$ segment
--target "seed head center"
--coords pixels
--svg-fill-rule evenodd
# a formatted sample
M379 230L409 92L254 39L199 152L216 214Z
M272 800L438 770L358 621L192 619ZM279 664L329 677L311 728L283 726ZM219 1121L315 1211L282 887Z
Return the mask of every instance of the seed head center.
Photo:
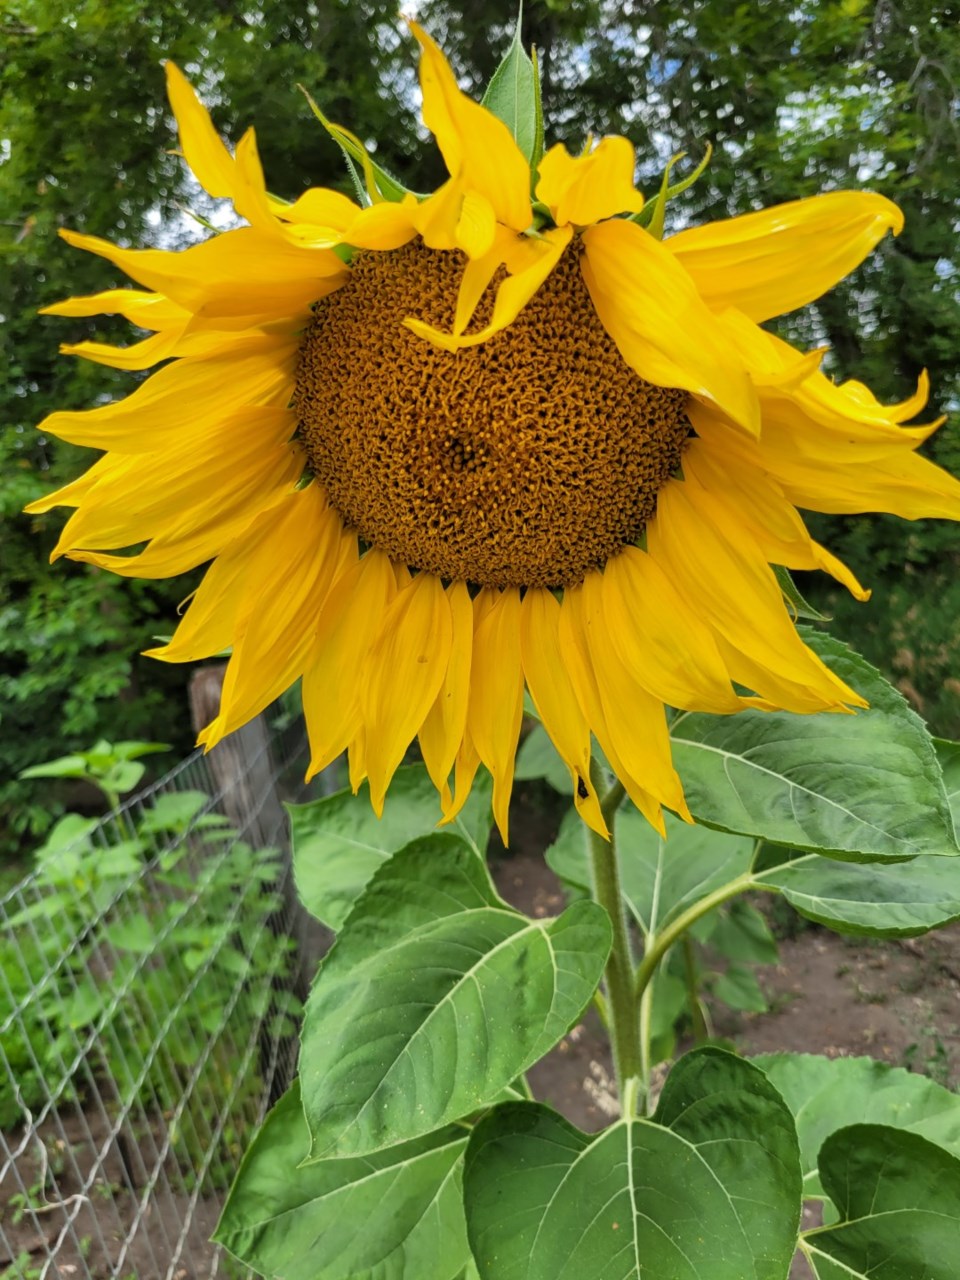
M638 538L655 509L657 493L678 465L690 427L684 412L687 392L651 386L628 367L596 316L574 249L568 250L550 277L510 326L481 345L449 353L414 335L402 322L411 315L449 332L464 264L460 253L431 251L417 241L395 251L361 253L355 258L348 283L319 304L302 344L294 400L309 461L339 515L367 542L414 569L490 587L561 587L574 585ZM471 323L471 329L487 324L493 307L490 289Z

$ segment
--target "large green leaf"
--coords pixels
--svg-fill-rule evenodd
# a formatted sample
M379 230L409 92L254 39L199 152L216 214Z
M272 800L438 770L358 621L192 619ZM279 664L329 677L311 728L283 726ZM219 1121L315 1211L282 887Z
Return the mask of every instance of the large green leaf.
M248 1266L265 1276L294 1280L455 1280L469 1258L461 1196L461 1158L468 1134L455 1126L370 1156L318 1162L301 1167L310 1143L301 1105L299 1085L294 1085L271 1111L246 1154L219 1223L215 1239Z
M804 1251L819 1280L956 1280L960 1264L960 1160L918 1135L882 1125L853 1125L832 1135L824 1144L819 1158L821 1181L840 1213L840 1222L804 1234Z
M456 836L437 834L413 842L380 868L357 903L319 973L306 1010L302 1037L301 1074L304 1107L312 1137L311 1158L371 1152L423 1134L493 1103L507 1086L549 1050L579 1017L597 987L610 946L611 926L605 911L593 902L577 902L555 920L528 920L499 901L480 856Z
M728 835L705 827L689 825L667 814L667 840L662 839L636 810L624 807L616 813L615 824L623 891L630 911L644 935L660 931L685 909L715 889L748 870L754 844L749 837ZM555 843L546 851L547 862L563 881L579 889L589 889L590 880L589 858L582 821L572 810L565 818Z
M903 863L843 863L816 855L807 855L757 874L758 883L775 886L799 913L840 933L881 937L907 937L922 934L960 918L960 860L939 856L921 856Z
M422 764L398 768L389 790L381 819L372 811L366 784L355 797L348 788L309 804L289 806L292 829L294 874L300 899L308 911L332 929L339 929L353 904L374 872L394 853L415 838L435 830L441 817L436 789ZM485 850L492 823L490 777L482 773L475 781L468 801L450 828L480 852Z
M797 1123L806 1196L822 1194L817 1171L817 1157L823 1143L832 1133L850 1124L878 1124L891 1126L918 1134L960 1158L960 1098L924 1076L886 1065L868 1057L830 1059L817 1055L795 1054L770 1054L751 1059L767 1075L791 1109Z
M469 1237L481 1280L647 1280L648 1276L684 1280L785 1280L795 1246L800 1212L800 1178L796 1137L789 1111L761 1073L742 1060L716 1050L699 1050L679 1062L670 1076L654 1121L622 1119L595 1138L579 1131L547 1107L532 1103L503 1105L480 1123L469 1141L465 1165L464 1190Z
M729 717L689 714L678 717L673 726L674 757L693 816L700 822L804 850L857 861L959 852L934 745L925 727L898 692L872 666L837 640L801 627L805 640L838 675L869 699L870 708L853 715L835 714L801 715L748 711Z

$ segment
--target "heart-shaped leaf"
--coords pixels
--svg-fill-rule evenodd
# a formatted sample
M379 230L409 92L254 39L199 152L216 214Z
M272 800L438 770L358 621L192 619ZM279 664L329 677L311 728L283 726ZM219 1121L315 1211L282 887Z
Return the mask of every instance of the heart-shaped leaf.
M308 1150L309 1136L301 1107L299 1085L294 1085L271 1111L246 1154L221 1217L215 1239L248 1266L264 1276L295 1280L455 1280L469 1259L461 1197L461 1157L468 1137L462 1128L450 1128L367 1157L319 1162L301 1167Z
M881 1125L853 1125L832 1135L823 1145L819 1160L821 1181L840 1214L840 1222L804 1234L802 1249L819 1280L956 1280L960 1263L960 1160L918 1135Z
M437 834L413 842L382 866L370 881L320 970L306 1010L302 1038L301 1071L303 1103L312 1137L311 1159L375 1151L431 1131L493 1103L519 1075L549 1050L579 1017L599 983L611 942L610 918L595 902L577 902L556 919L528 920L499 900L478 854L456 836Z
M422 764L398 768L391 784L381 820L373 812L365 784L356 797L348 788L308 804L289 806L292 829L294 875L300 900L308 911L331 929L338 930L372 874L393 854L416 837L434 832L441 817L436 789ZM481 853L485 851L492 823L490 799L492 783L486 774L476 778L467 802L450 828Z
M480 1123L470 1139L465 1163L464 1190L469 1237L481 1280L646 1280L651 1277L690 1280L785 1280L795 1246L800 1210L800 1176L796 1136L789 1111L761 1073L733 1055L710 1049L691 1053L674 1068L653 1121L623 1119L595 1137L580 1132L547 1107L532 1103L503 1105Z
M856 861L960 853L933 741L922 722L899 694L870 664L832 637L801 627L805 640L833 671L869 700L870 708L851 715L829 713L810 715L745 711L735 716L681 715L673 724L674 758L690 809L697 821L804 850Z
M866 1057L830 1059L822 1056L802 1054L770 1054L752 1059L765 1073L783 1097L795 1117L800 1144L805 1196L822 1195L817 1170L817 1157L823 1143L832 1133L851 1124L887 1125L916 1133L960 1158L960 1098L928 1078Z

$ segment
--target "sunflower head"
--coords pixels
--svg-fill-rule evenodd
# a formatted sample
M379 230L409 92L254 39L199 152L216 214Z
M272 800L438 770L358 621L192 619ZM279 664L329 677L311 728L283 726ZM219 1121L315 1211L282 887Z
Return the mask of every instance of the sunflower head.
M863 701L806 647L795 630L775 569L823 569L865 598L853 574L808 534L797 508L960 517L960 485L913 452L934 427L903 426L924 406L926 383L905 403L884 407L860 383L835 384L819 370L822 352L801 353L760 326L827 291L902 221L898 209L881 195L841 191L664 235L664 206L688 184L664 182L645 200L630 142L609 136L572 157L561 144L545 150L535 69L516 41L483 104L462 94L439 48L416 24L424 117L450 174L438 191L419 196L382 171L350 131L323 119L355 175L358 199L315 187L287 205L267 193L252 128L230 152L179 70L168 64L168 85L185 159L209 194L230 199L245 224L180 252L123 249L88 235L65 233L69 242L109 259L142 287L71 299L47 310L73 316L118 311L150 335L123 349L82 342L68 352L132 371L164 363L124 401L47 418L43 430L106 452L84 476L30 508L75 507L55 551L129 576L162 577L210 564L172 640L152 656L187 662L232 648L219 714L200 737L209 748L301 677L314 773L347 748L354 788L366 779L379 812L394 771L416 738L448 821L460 810L481 764L493 775L495 815L504 835L525 691L570 773L573 798L586 823L607 834L590 766L594 738L636 805L662 831L664 806L690 818L670 751L667 708L731 714L747 706L807 713L855 709Z

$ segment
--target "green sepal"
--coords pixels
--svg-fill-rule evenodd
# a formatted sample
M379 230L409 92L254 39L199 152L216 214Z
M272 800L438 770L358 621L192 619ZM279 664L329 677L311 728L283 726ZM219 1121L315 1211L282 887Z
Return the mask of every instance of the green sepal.
M675 184L670 185L669 178L673 167L686 156L685 152L676 153L668 162L665 169L660 190L654 199L646 203L642 210L627 219L647 228L658 240L663 238L666 205L671 199L685 191L696 182L706 169L712 156L712 144L708 143L702 160L688 177Z
M822 623L831 621L831 617L820 612L805 599L797 587L788 569L783 566L773 565L772 568L785 601L792 616L796 619L802 619Z
M399 202L407 195L414 195L419 199L424 198L419 193L413 192L371 158L366 148L352 132L330 121L304 86L298 85L308 102L313 113L340 148L361 204L368 205L384 201ZM361 167L363 174L363 181L358 170L357 165Z
M522 7L521 2L513 38L505 56L495 71L483 96L482 105L506 125L522 153L535 169L542 153L543 137L543 119L538 72L535 63L525 51L521 41Z

